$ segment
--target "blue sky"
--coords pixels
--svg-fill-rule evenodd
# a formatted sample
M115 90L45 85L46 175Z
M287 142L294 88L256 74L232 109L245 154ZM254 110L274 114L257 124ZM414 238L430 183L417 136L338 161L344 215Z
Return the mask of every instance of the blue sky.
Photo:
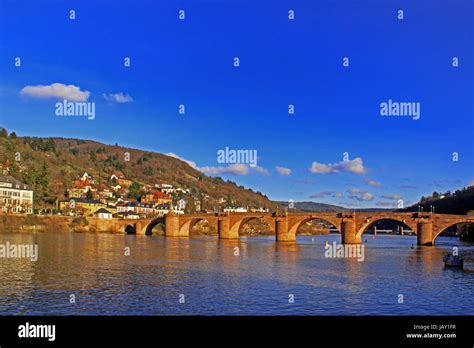
M0 124L20 135L73 137L82 138L178 155L204 171L225 172L221 176L264 193L276 200L309 200L355 207L386 207L397 203L400 198L407 205L434 191L455 190L474 181L473 111L474 90L473 57L473 2L468 0L442 1L187 1L14 1L0 0ZM62 99L45 87L54 84L73 85L86 102L95 102L96 116L93 121L82 117L59 117L55 115L55 103ZM225 148L258 150L258 170L217 163L217 151ZM420 119L380 116L380 103L389 101L420 103ZM124 57L131 57L131 67L123 67ZM185 10L185 20L178 20L178 10ZM452 57L459 57L459 67L452 67ZM289 9L295 10L295 20L288 20ZM178 114L179 104L185 105L186 114ZM233 67L234 56L240 58L240 67ZM295 105L295 115L288 114L289 104ZM75 10L76 20L69 19L69 10ZM404 10L404 20L398 20L398 10ZM349 57L349 67L343 67L343 57ZM15 57L21 58L21 67L15 67ZM459 161L453 161L452 152L459 153ZM348 153L349 161L343 162L343 153ZM46 94L37 94L41 87Z

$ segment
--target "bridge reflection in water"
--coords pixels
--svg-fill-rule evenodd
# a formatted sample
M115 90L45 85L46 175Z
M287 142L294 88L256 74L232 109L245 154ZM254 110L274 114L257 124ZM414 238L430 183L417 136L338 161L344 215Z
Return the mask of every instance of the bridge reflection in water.
M402 212L351 212L347 213L335 212L315 212L313 213L219 213L179 214L171 213L159 218L153 219L127 220L121 221L124 232L139 234L152 234L153 228L160 224L164 226L165 236L170 237L189 237L192 229L197 223L204 220L208 222L212 229L217 231L220 239L235 240L239 239L242 226L252 220L257 219L261 220L270 226L271 232L275 234L276 240L280 242L295 242L298 229L307 222L315 220L323 220L335 226L341 233L341 242L345 244L361 244L363 233L371 226L378 221L385 220L392 220L407 226L417 234L417 245L433 245L436 238L446 229L459 223L474 223L474 216L446 214Z
M439 237L436 247L409 248L416 242L416 236L381 235L368 239L364 262L359 262L354 258L326 258L324 244L340 241L340 235L299 236L298 243L275 243L273 236L245 237L229 240L206 236L194 236L190 238L136 238L130 235L122 235L83 233L30 233L0 233L0 243L38 244L40 252L36 262L20 258L4 259L0 264L0 313L11 315L263 315L454 315L460 313L473 316L472 292L466 291L474 279L474 250L472 245L450 237ZM459 247L466 260L466 271L444 270L442 256L454 246ZM295 303L288 303L289 294L294 295ZM404 296L404 304L398 302L399 293ZM71 294L76 295L76 303L70 303ZM182 293L185 297L185 303L178 302ZM124 254L125 249L130 250L129 257Z

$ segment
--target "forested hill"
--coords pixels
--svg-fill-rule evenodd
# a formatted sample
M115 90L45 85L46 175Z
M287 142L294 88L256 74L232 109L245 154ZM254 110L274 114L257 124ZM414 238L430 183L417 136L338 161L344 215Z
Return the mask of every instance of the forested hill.
M474 211L474 186L470 186L451 192L450 191L443 193L433 192L432 196L425 197L421 197L420 202L404 209L399 210L402 211L418 211L418 206L423 207L423 211L431 212L431 206L434 207L435 213L456 214L466 214L470 211Z
M72 185L73 181L86 172L94 177L96 183L106 182L112 173L120 172L127 178L143 185L168 184L191 190L188 199L200 200L202 209L231 204L235 205L264 207L274 210L277 206L263 194L244 187L218 177L210 177L191 167L188 163L173 157L158 153L123 147L116 145L106 145L95 141L75 139L54 138L21 137L0 127L0 165L5 166L7 162L10 170L9 174L31 186L35 192L35 204L46 202L52 204L58 198L64 198L64 191ZM129 162L125 159L129 153Z

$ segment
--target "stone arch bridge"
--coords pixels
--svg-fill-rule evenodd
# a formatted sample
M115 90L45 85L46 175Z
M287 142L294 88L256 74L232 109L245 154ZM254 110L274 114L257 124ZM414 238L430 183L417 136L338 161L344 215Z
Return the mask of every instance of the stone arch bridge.
M417 245L433 245L438 235L448 228L459 223L474 223L474 216L412 212L301 212L291 212L282 214L274 213L222 213L214 213L179 214L171 213L159 218L151 219L127 220L121 221L123 232L141 234L152 234L152 229L158 224L164 224L166 237L188 237L194 225L203 220L207 221L211 227L218 231L219 239L238 239L242 226L250 220L259 219L267 223L279 242L295 242L298 229L305 223L317 219L322 220L334 225L337 230L341 232L342 243L349 244L361 244L363 233L376 222L382 220L392 220L409 227L417 236Z

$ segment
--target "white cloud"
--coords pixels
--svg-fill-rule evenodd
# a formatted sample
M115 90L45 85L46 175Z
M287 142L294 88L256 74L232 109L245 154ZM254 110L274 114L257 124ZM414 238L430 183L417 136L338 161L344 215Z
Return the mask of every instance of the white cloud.
M376 206L381 207L388 207L393 208L397 207L397 203L395 202L378 202L377 201Z
M103 97L108 101L110 101L118 103L126 103L131 102L134 100L133 99L130 95L119 92L120 93L110 94L103 94Z
M389 195L382 195L381 197L386 199L393 200L398 200L402 197L399 195L395 194L391 194Z
M199 168L199 170L205 174L210 175L220 175L224 174L243 175L247 175L249 172L249 166L245 164L233 164L228 166L222 167L216 167L208 166Z
M325 191L317 193L316 193L309 196L309 198L324 198L328 196L336 198L342 198L343 196L343 194L339 192L331 191Z
M359 188L354 188L347 191L351 194L349 197L350 199L360 201L371 201L374 199L374 195L364 190L358 189Z
M363 201L370 201L374 199L374 197L371 193L367 192L363 193L361 197L359 198Z
M313 162L310 171L316 174L327 174L343 172L348 172L356 174L362 174L366 173L366 169L364 167L362 158L357 157L357 158L332 164L324 164L316 162Z
M20 95L27 95L34 98L50 98L65 99L69 101L82 102L87 101L90 95L90 91L81 91L80 87L72 85L67 85L60 83L54 83L50 85L46 85L26 86L20 90Z
M309 198L326 198L324 197L329 196L333 194L333 192L331 191L325 191L317 193L316 193L309 196Z
M279 166L275 166L276 170L280 175L287 176L291 175L291 171L292 172L290 168L283 167Z
M185 162L193 168L207 175L215 176L220 175L226 174L239 175L248 175L252 171L256 172L263 175L267 175L269 174L268 170L260 166L252 167L246 164L234 164L227 166L212 166L198 167L196 162L188 160L173 153L166 153L166 155L180 160Z
M256 167L252 167L250 168L260 174L265 175L269 175L269 171L265 168L260 166L254 166Z
M383 185L379 182L374 180L367 179L369 180L366 180L366 184L373 187L380 187Z

